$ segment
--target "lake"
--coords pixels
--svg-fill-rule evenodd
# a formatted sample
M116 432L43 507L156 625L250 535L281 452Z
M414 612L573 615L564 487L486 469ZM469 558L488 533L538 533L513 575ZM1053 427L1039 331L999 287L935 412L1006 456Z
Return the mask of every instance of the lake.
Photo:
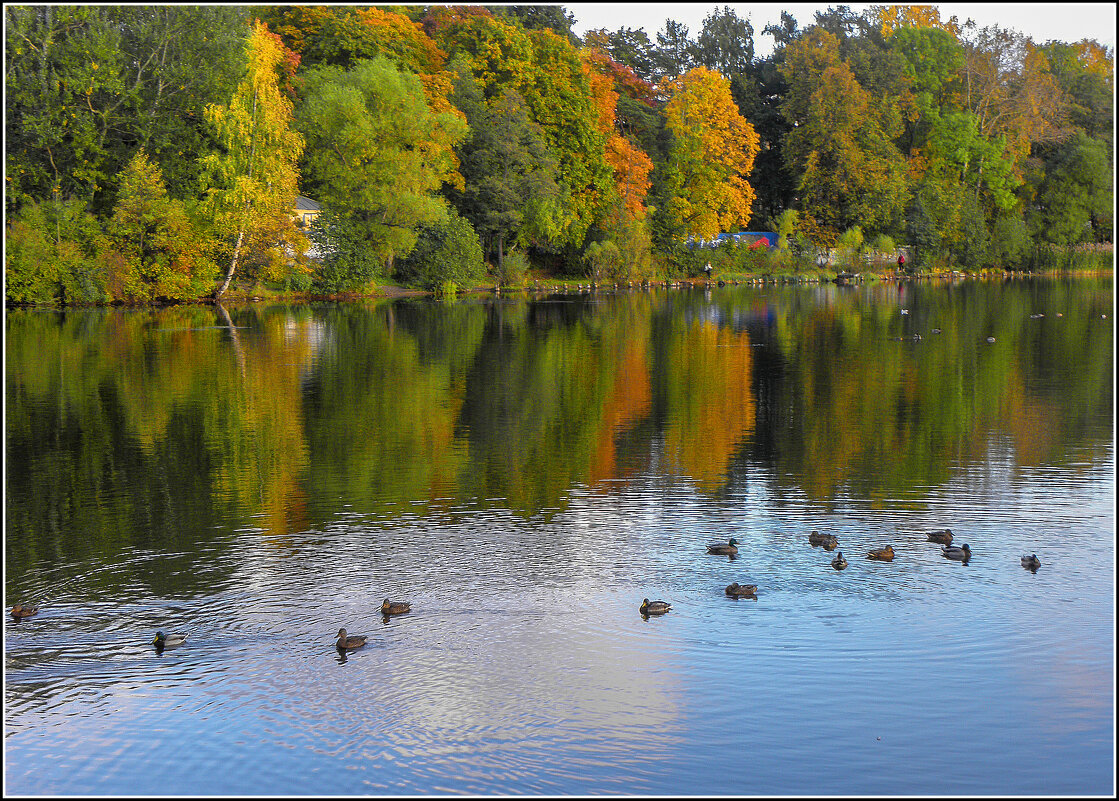
M6 312L6 604L39 603L38 615L5 625L5 791L31 795L818 794L1110 794L1114 792L1115 473L1113 292L1111 278L683 288L329 304ZM920 531L948 527L973 556L954 562ZM343 655L334 646L339 627L369 637L367 646ZM151 643L157 630L188 635L184 646L158 652ZM663 617L638 614L643 597L672 603ZM383 599L412 601L410 613L382 618ZM707 554L706 544L737 539L737 557ZM757 584L756 599L727 597L730 582ZM838 537L836 552L808 544L812 530ZM865 558L890 543L892 563ZM1041 569L1025 570L1019 558L1036 552Z

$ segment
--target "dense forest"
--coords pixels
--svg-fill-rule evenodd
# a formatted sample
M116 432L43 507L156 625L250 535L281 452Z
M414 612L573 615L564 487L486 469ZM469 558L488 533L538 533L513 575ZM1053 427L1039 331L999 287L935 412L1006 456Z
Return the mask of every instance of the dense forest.
M642 28L572 34L573 17L560 6L119 6L6 6L6 299L9 303L60 304L172 302L222 296L232 285L323 295L364 291L386 280L448 293L485 282L522 286L528 273L618 281L694 274L709 260L722 270L796 271L824 248L855 258L905 247L912 269L1025 269L1071 262L1112 265L1114 52L1093 41L1036 43L1014 30L943 19L933 6L831 7L804 27L788 13L763 32L776 41L771 56L755 57L753 25L728 7L712 10L696 34L670 19L652 40ZM695 243L738 230L776 232L777 247L741 243L704 251ZM317 201L322 211L309 226L293 215L297 195Z

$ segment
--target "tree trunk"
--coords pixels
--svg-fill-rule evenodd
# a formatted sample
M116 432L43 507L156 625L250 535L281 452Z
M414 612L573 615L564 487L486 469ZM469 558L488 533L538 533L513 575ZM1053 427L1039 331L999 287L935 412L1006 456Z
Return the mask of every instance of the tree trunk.
M218 300L228 287L235 273L238 263L240 250L244 236L244 229L240 229L237 240L235 245L232 258L224 280L220 287L216 289L213 296L215 300Z

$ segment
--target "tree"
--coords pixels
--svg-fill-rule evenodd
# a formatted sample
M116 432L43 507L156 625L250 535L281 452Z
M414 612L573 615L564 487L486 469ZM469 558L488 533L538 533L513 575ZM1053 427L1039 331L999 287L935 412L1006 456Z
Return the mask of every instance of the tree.
M305 72L297 123L307 142L307 182L324 206L334 211L352 231L381 264L391 269L393 258L407 254L415 244L419 227L445 218L447 208L437 192L455 172L456 164L453 148L466 134L466 125L458 114L448 111L436 114L428 105L420 78L398 69L384 56L361 61L349 72L333 66L319 66Z
M399 264L398 273L405 281L417 284L430 291L442 291L449 283L457 289L466 289L476 286L485 276L486 270L481 247L476 233L469 223L452 210L446 219L421 228L415 248Z
M1106 143L1079 132L1075 137L1062 144L1049 163L1044 180L1038 193L1040 211L1034 223L1036 234L1043 240L1064 245L1071 245L1086 241L1098 242L1109 240L1113 232L1113 172Z
M758 150L758 137L752 125L741 117L731 97L729 80L704 67L696 67L680 79L664 86L672 96L665 108L666 124L674 136L674 143L667 166L668 180L678 200L677 210L687 233L700 237L710 237L733 226L748 222L754 192L747 179Z
M123 174L115 211L109 225L109 234L117 251L109 259L109 289L115 297L128 300L151 301L160 298L183 300L193 297L196 283L210 279L212 264L206 259L182 204L168 196L161 170L141 149L128 164Z
M228 265L224 278L214 292L214 299L220 298L235 275L245 241L263 227L276 226L285 216L289 223L297 194L298 162L304 146L303 138L292 129L292 102L281 92L277 70L284 59L284 47L278 36L269 33L265 24L256 22L246 42L246 71L228 106L209 105L206 110L207 117L224 149L223 153L203 158L214 185L207 192L206 211L216 234L230 250Z
M141 146L162 165L173 195L183 200L198 191L198 155L211 144L202 115L206 105L228 96L236 81L239 44L243 39L243 12L235 7L75 6L9 7L5 8L7 44L6 97L7 209L12 212L28 197L80 198L101 214L111 209L122 168Z
M783 108L786 118L794 126L785 143L786 166L800 174L801 211L837 232L859 224L870 231L886 230L897 223L907 198L905 163L884 129L870 94L860 86L850 68L839 57L839 39L824 30L814 29L786 48L786 61L782 71L790 87Z
M694 64L694 43L689 39L687 26L668 18L662 31L656 35L657 45L653 58L655 69L654 77L660 79L664 78L675 79L689 71Z
M544 143L542 131L530 118L523 98L514 90L508 90L487 107L469 73L460 73L456 86L455 101L465 113L470 127L470 135L461 148L461 168L465 183L461 192L449 190L463 214L496 250L499 271L504 270L504 247L506 240L528 238L547 227L547 220L562 192L556 182L556 162Z
M720 11L717 7L704 19L703 26L697 38L694 49L696 63L729 77L747 72L754 59L753 29L748 19L741 18L727 5Z
M598 49L608 54L613 61L630 69L643 81L650 82L654 80L655 69L654 64L654 46L643 29L632 29L624 26L611 33L604 29L589 31L584 37L584 46Z

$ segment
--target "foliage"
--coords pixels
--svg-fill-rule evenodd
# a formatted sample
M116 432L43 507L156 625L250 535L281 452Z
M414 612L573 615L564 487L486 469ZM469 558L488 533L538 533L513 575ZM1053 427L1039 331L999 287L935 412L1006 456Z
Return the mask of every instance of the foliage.
M465 183L462 191L450 187L447 194L487 243L487 249L497 253L498 269L503 267L505 240L526 242L547 234L562 192L557 182L557 163L544 143L541 128L530 119L524 99L514 90L507 91L486 104L464 63L459 61L453 101L465 114L471 131L458 150Z
M284 47L279 37L268 32L267 27L257 21L246 42L246 72L228 105L209 105L205 114L224 150L203 159L210 183L204 208L228 264L224 279L214 292L215 299L224 293L236 272L243 251L257 251L283 239L288 232L294 232L292 214L297 194L298 160L303 151L304 139L292 129L293 109L291 100L282 92L277 71L284 59Z
M397 276L406 282L434 292L449 284L461 290L473 289L485 276L486 269L477 235L468 221L452 212L447 219L424 227L420 231L416 246L408 256L398 263Z
M296 124L307 140L306 184L325 206L346 219L347 236L358 236L369 253L360 259L374 258L391 268L392 260L411 251L420 226L446 218L446 206L437 192L456 170L453 148L466 134L466 125L458 115L449 111L436 114L428 105L419 77L396 69L384 56L358 62L349 72L334 66L318 66L305 72Z
M627 26L573 37L569 12L549 6L11 6L5 7L7 298L10 302L75 303L198 298L224 267L219 296L231 280L355 292L390 274L424 230L440 230L450 205L469 222L504 276L506 249L528 249L547 270L576 274L593 262L603 275L646 275L659 265L692 272L694 259L677 248L688 235L776 227L786 247L771 255L733 249L715 258L730 268L768 269L783 259L809 258L857 225L869 239L886 236L908 248L910 267L1030 266L1082 258L1076 245L1111 243L1114 224L1114 53L1096 41L1036 43L1012 30L946 21L933 6L841 6L820 10L803 29L788 12L766 30L776 44L771 54L756 58L752 24L730 6L714 8L696 32L671 19L655 37ZM314 197L332 213L314 235L333 239L313 277L290 212L297 193Z
M95 257L104 246L102 233L96 219L85 210L85 204L78 199L66 202L52 203L28 202L8 221L5 240L5 295L10 303L56 305L54 304L104 302L111 299L104 288L104 279Z
M150 302L157 299L186 300L196 298L201 288L213 280L215 266L208 258L182 203L168 196L161 171L141 149L128 164L122 176L116 207L109 224L109 238L113 246L106 281L113 297L132 302Z
M226 98L235 83L245 27L242 8L217 6L6 6L6 208L10 214L29 198L82 197L99 216L106 216L112 207L121 171L140 146L159 162L175 197L186 200L198 188L198 157L211 147L202 112L207 104Z
M329 294L360 291L369 288L377 279L386 277L386 264L368 244L367 232L362 224L349 216L335 212L330 207L324 207L309 231L309 238L323 255L321 262L313 271L311 288L315 293Z
M509 287L523 287L529 270L529 263L527 255L521 250L512 250L506 254L503 262L495 268L495 276L500 286Z
M754 193L747 179L758 150L758 137L751 124L741 117L731 98L728 80L703 67L697 67L677 81L664 86L672 95L665 108L666 124L675 137L666 170L668 182L677 200L674 208L688 234L708 238L748 221Z

